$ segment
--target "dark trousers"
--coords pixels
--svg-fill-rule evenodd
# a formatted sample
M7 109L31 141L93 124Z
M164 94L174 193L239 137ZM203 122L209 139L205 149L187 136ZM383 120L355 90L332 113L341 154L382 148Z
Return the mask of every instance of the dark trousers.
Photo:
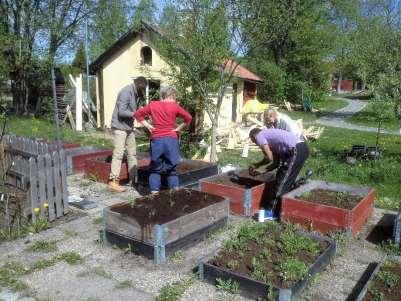
M180 161L179 146L177 138L171 137L164 137L152 139L151 144L151 168L149 180L150 191L159 191L161 186L161 176L162 172L167 174L168 184L168 188L174 188L179 186L179 183L176 171L176 168Z
M291 153L291 154L281 159L279 166L276 173L276 179L271 192L269 198L265 203L265 207L272 210L277 212L279 207L278 204L280 200L282 195L283 195L291 190L305 162L309 156L309 148L305 142L299 142Z

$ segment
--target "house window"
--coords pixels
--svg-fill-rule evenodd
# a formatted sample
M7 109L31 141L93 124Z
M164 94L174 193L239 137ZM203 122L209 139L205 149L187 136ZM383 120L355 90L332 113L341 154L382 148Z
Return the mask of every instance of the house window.
M152 49L150 47L146 46L141 48L141 64L144 65L152 65Z

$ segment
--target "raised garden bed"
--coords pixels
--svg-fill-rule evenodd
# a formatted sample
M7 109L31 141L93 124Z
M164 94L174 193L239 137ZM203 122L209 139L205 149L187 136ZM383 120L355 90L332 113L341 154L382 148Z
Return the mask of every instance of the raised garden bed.
M192 160L186 159L181 162L177 167L177 173L179 180L180 186L185 186L196 183L201 179L207 177L218 174L218 168L217 164L215 164L197 160ZM148 180L150 173L150 166L138 168L137 185L148 186ZM162 186L167 188L167 177L162 176Z
M263 174L259 176L255 177L250 176L248 170L240 170L235 172L240 178L233 177L226 173L202 179L199 182L200 190L206 192L228 198L230 201L230 210L234 213L246 216L253 216L260 208L262 200L266 197L274 183L275 179L274 175L271 173Z
M67 163L67 172L68 174L84 172L86 161L91 158L96 158L104 156L108 156L112 154L112 149L101 149L93 147L86 146L84 147L66 149Z
M338 184L320 181L309 181L308 183L286 194L282 198L281 210L280 214L282 220L300 224L306 228L316 230L322 233L328 233L334 231L345 231L349 234L355 235L367 221L371 215L374 207L375 193L373 189L366 187L355 187L343 184Z
M206 236L209 232L224 226L227 221L229 213L229 201L223 198L194 190L182 188L183 189L163 191L157 194L139 198L132 202L125 202L104 208L105 238L109 243L123 247L153 260L157 263L164 263L167 257L176 251L192 245Z
M95 158L91 158L86 160L84 169L86 177L95 177L96 181L106 183L108 182L111 166L112 154L107 156L103 156ZM121 166L119 179L120 183L124 183L128 182L129 178L127 159L125 155L124 157ZM140 155L140 153L137 157L137 163L139 168L149 165L150 161L149 157L146 155Z
M335 242L327 238L297 231L293 225L286 224L249 222L240 228L239 233L223 243L222 249L217 253L202 259L199 265L199 274L201 279L220 286L229 286L238 290L242 295L255 299L288 301L301 292L312 278L326 267L336 252L336 246Z
M374 263L370 264L351 294L348 299L358 301L373 301L377 300L396 301L401 300L401 261L398 259L389 259L382 263Z

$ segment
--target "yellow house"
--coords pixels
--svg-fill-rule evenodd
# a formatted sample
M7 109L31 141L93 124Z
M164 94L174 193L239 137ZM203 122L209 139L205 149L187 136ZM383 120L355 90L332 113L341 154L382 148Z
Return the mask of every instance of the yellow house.
M168 85L167 71L169 67L167 63L160 55L155 47L152 46L149 37L149 33L154 30L150 25L143 23L142 28L137 31L131 31L125 34L108 49L97 58L90 66L90 71L92 75L96 75L97 113L97 124L102 127L110 127L111 119L117 96L121 88L131 83L134 78L141 76L147 77L149 83L146 95L147 100L152 99L152 95L159 90L161 86ZM241 122L241 117L240 113L242 107L246 101L255 97L257 92L256 84L262 82L261 78L239 64L234 73L234 78L232 84L228 88L223 102L219 119L219 126L223 126L227 125L231 122ZM209 123L208 118L205 118L205 124Z

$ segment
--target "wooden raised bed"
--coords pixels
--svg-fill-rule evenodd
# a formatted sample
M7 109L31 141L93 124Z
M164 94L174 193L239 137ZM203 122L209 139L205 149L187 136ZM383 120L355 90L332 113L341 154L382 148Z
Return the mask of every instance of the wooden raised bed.
M163 191L156 195L151 195L136 199L134 204L126 202L107 207L103 211L105 230L105 241L129 249L134 252L154 260L156 264L165 262L168 256L179 250L192 245L206 236L209 232L224 226L227 221L229 213L229 202L223 198L193 190L183 188L178 190Z
M375 197L375 191L367 187L355 187L343 184L338 184L321 181L309 181L308 183L286 194L282 197L281 210L280 214L281 220L300 224L309 229L317 230L322 233L327 233L338 230L345 231L349 234L355 235L367 221L373 212ZM308 201L302 200L301 195L318 189L321 190L337 192L359 197L361 199L351 208L342 208L320 203L321 200Z
M84 172L85 168L86 160L92 158L96 158L113 154L111 149L100 149L98 148L85 146L85 147L66 149L67 163L67 170L68 174Z
M336 242L328 238L312 234L295 231L292 237L307 240L299 250L294 249L294 254L287 254L282 237L274 234L275 232L268 231L256 234L253 238L245 239L246 233L256 233L252 231L243 231L242 240L231 239L223 244L223 249L202 259L198 265L199 278L213 284L218 284L222 282L235 284L243 296L256 300L271 300L290 301L304 289L315 275L325 269L335 254L336 250ZM293 262L292 267L294 267L296 262L301 263L303 271L293 278L289 278L290 269L282 268L289 261ZM313 255L306 250L310 245L309 241L315 245ZM286 245L296 247L290 243Z
M91 158L86 160L84 170L86 177L96 177L96 180L100 182L107 183L109 178L111 167L111 162L112 154L107 156L103 156L95 158ZM126 157L124 157L121 166L119 179L120 183L124 183L128 182L129 178L128 167ZM150 161L149 157L145 155L137 155L137 163L139 168L149 165Z
M391 258L382 263L374 262L368 265L368 266L364 273L354 288L347 300L360 301L380 300L393 301L397 301L401 300L401 260L396 258ZM376 294L376 299L372 297Z
M275 180L274 174L270 173L254 177L250 177L248 170L240 170L235 172L241 177L237 179L231 177L226 173L202 179L199 182L199 186L201 191L216 195L222 196L228 198L230 201L230 209L233 213L245 216L253 216L260 208L262 200L266 197L271 190Z
M177 174L179 179L179 183L180 187L185 186L196 183L201 179L207 177L218 174L218 166L219 165L198 160L194 160L184 159L177 167ZM146 166L144 167L140 167L138 170L137 184L139 185L148 186L148 180L150 173L150 166ZM162 186L167 188L167 178L164 176L162 176Z

